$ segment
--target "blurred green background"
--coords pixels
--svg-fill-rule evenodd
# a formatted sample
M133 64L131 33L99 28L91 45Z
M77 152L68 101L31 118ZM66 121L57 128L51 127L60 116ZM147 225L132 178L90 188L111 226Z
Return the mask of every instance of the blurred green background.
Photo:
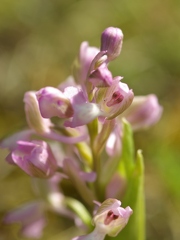
M23 104L23 96L25 91L36 90L47 85L56 86L70 74L73 60L78 52L80 43L85 40L89 41L90 45L100 46L100 33L108 26L113 26L121 28L125 36L122 52L119 58L112 62L110 66L114 76L119 75L124 76L124 82L128 83L136 95L157 94L164 109L161 121L149 130L145 132L135 133L136 147L143 149L145 159L146 173L145 181L147 220L147 240L176 240L180 239L180 151L180 51L180 0L151 0L147 1L139 0L113 0L109 1L97 0L29 0L1 0L0 13L0 138L26 126ZM31 188L30 178L21 171L6 164L4 158L7 152L3 150L0 154L0 218L8 210L34 199L34 194ZM42 240L67 239L66 231L71 234L70 230L61 230L65 227L64 220L48 212L49 223ZM14 227L1 225L0 230L0 240L7 240L24 239L17 236L18 226Z

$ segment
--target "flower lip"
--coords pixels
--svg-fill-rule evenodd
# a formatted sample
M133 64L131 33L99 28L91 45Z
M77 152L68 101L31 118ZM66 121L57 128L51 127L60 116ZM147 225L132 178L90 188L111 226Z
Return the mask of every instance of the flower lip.
M104 232L104 233L109 235L110 236L116 236L126 225L128 221L130 216L133 212L131 208L129 207L123 208L119 206L121 206L121 202L119 200L110 198L103 202L97 211L93 219L94 221L95 226L100 230L98 231Z
M101 110L107 118L109 120L114 118L125 111L131 104L133 100L134 96L133 91L129 88L127 84L121 82L122 77L118 76L118 77L113 78L113 83L108 87L104 88L100 88L96 91L95 96L96 101L99 105Z
M119 216L114 214L112 210L110 210L107 214L106 219L105 217L104 223L105 225L109 225L112 221L117 219Z
M114 105L122 102L124 98L124 97L119 91L115 91L112 95L112 96L111 100L108 101L106 105L109 107L113 106Z

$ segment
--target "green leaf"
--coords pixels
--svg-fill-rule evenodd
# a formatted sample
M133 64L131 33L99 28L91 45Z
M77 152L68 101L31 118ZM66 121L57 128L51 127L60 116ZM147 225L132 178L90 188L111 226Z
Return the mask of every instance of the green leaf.
M122 152L121 157L119 163L118 169L122 176L124 175L128 178L130 178L135 165L134 160L134 146L133 135L132 131L131 126L127 121L127 120L124 119L122 120L123 124L123 129L122 146Z
M66 196L65 201L66 205L78 215L84 223L88 226L91 231L92 227L93 229L91 216L88 211L83 204L79 201L73 198L67 197Z
M129 222L124 230L120 233L119 238L126 239L141 240L145 240L145 211L144 190L144 169L143 158L141 150L138 150L135 165L132 176L129 180L127 188L127 191L124 198L122 200L124 206L130 206L133 210L133 214L130 219Z

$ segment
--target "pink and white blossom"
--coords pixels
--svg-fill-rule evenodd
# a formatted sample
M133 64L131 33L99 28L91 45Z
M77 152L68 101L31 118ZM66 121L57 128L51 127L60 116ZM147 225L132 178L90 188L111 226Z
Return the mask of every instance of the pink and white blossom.
M159 104L157 96L153 94L149 94L151 95L143 96L137 96L135 97L133 102L129 109L124 113L124 116L129 122L132 126L133 130L145 129L153 125L158 122L162 114L163 110L162 106Z
M46 142L42 141L33 141L29 142L23 141L18 141L17 144L17 148L12 151L7 157L8 162L14 164L18 166L25 172L32 177L45 178L51 177L56 172L57 168L57 163L50 148Z
M99 240L103 240L107 234L108 235L114 237L125 227L128 222L129 218L132 214L133 212L131 208L129 207L124 208L120 207L122 203L118 200L109 198L103 202L97 211L93 219L93 224L94 222L95 227L94 231L87 235L77 237L72 239L73 240L91 240L95 239Z
M35 201L37 202L32 202L24 205L17 209L13 210L6 214L6 215L3 220L4 223L9 224L17 223L21 224L20 233L25 237L31 238L35 238L37 239L41 237L43 232L44 227L47 225L47 222L44 215L44 211L45 205L40 201Z

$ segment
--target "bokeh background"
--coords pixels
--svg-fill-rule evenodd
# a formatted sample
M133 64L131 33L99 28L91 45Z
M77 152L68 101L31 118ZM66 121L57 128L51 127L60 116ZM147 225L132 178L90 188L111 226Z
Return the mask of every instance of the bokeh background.
M78 51L80 43L85 40L89 41L90 45L100 46L100 33L108 26L115 26L122 29L125 37L122 52L119 58L111 63L110 67L114 75L124 76L124 80L134 91L135 95L157 94L160 102L164 109L162 118L158 124L147 131L135 133L136 148L143 149L146 171L145 183L147 220L147 240L176 240L180 239L180 151L180 47L180 1L176 0L113 0L109 1L97 0L17 0L1 0L0 7L0 137L10 134L26 126L23 104L23 96L25 91L36 90L47 85L56 86L70 75L72 63ZM7 151L0 151L0 218L7 211L22 204L34 199L34 194L31 188L31 184L28 176L18 169L10 167L4 160ZM66 239L66 232L70 233L69 226L58 216L48 213L49 224L41 240L47 240ZM24 239L17 235L19 227L0 225L0 240L9 240Z

